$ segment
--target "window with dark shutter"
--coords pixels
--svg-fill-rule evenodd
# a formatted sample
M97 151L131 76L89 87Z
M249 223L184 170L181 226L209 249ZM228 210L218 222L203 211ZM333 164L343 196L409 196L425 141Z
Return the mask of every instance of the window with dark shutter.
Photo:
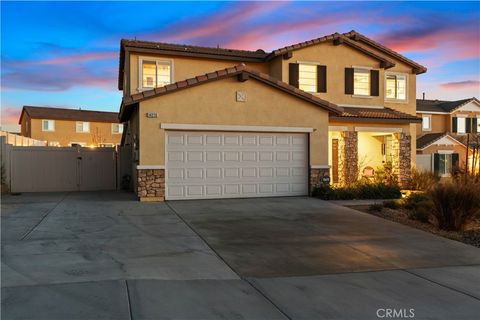
M345 94L353 94L354 82L354 69L352 68L345 68Z
M323 65L318 65L317 68L317 91L320 92L324 93L327 92L327 67Z
M297 88L299 87L299 64L295 63L290 63L289 66L289 84Z
M452 120L452 133L456 133L457 131L457 117L453 117Z
M480 132L478 132L479 122L478 123L478 118L473 118L472 121L473 126L472 131L473 133L480 133Z
M379 71L377 70L370 70L370 79L371 83L370 88L370 95L373 96L379 96Z
M459 155L458 153L454 153L451 155L452 159L452 169L458 169L459 165Z
M434 153L436 154L433 154L434 158L434 173L437 174L439 173L439 169L440 155L438 153Z
M466 133L471 133L472 131L472 119L470 118L466 118Z

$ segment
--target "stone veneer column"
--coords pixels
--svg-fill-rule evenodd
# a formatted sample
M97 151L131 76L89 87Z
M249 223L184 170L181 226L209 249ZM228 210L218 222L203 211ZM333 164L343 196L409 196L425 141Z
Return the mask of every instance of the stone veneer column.
M394 157L392 163L394 173L398 176L398 179L400 186L405 186L408 184L411 177L411 136L407 135L404 133L394 133L393 146L394 153Z
M141 202L142 201L164 201L165 197L165 169L137 169L137 194Z
M327 168L310 168L310 195L314 190L314 189L318 187L323 184L322 177L326 175L329 175L329 169Z
M348 185L357 181L358 179L358 133L355 131L345 131L341 133L342 139L339 140L339 179L340 185Z

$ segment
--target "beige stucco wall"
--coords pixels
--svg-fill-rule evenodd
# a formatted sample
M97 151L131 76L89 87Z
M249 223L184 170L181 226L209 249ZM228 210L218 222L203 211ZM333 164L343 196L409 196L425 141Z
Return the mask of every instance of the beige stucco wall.
M130 65L131 83L130 90L131 94L138 93L139 84L138 80L139 74L138 67L139 69L139 57L150 57L158 59L163 59L172 61L173 65L173 82L179 81L230 67L241 64L241 61L232 61L224 60L206 59L190 57L146 54L140 53L139 54L131 53L130 58ZM268 73L269 69L268 65L263 63L246 62L246 65L261 72Z
M459 155L459 163L460 167L465 167L466 161L466 147L465 147L461 145L442 145L440 146L435 144L417 152L420 154L431 154L438 153L439 150L453 150L454 153L458 153Z
M238 82L235 77L216 81L149 100L140 103L140 165L165 165L165 150L165 131L160 128L160 123L261 126L307 127L316 129L310 135L310 165L328 165L327 143L328 127L328 112L317 106L255 80L251 79L245 82ZM247 102L235 102L236 91L244 91L247 95ZM146 112L158 112L158 118L145 118Z
M431 117L432 125L432 129L427 131L423 131L422 128L422 124L420 123L419 122L416 126L417 137L418 136L429 133L434 133L445 132L449 131L451 126L450 121L451 123L450 116L447 114L430 114L426 112L424 113L417 113L417 117L421 117L424 115L430 115Z
M281 56L274 61L275 65L270 66L272 75L281 73L281 80L288 83L289 77L289 63L312 62L327 66L327 93L318 93L319 97L336 104L378 106L386 106L406 113L415 114L416 106L416 75L412 73L412 68L399 61L396 61L396 66L387 70L380 68L380 61L346 45L340 45L336 46L329 42L293 51L293 57L285 61ZM379 97L357 97L345 94L345 68L349 68L353 66L362 67L366 67L379 70L380 81L379 86ZM403 102L393 102L385 99L385 72L400 73L404 73L408 74L407 85L408 83L407 101ZM277 70L279 67L283 68L281 72Z
M120 144L121 134L112 134L112 123L94 122L90 122L90 133L76 133L76 121L59 120L55 120L55 131L42 131L42 119L31 119L31 133L30 137L37 140L54 141L59 142L61 146L69 146L71 142L81 142L85 143L89 146L91 145L98 146L98 143L105 143Z

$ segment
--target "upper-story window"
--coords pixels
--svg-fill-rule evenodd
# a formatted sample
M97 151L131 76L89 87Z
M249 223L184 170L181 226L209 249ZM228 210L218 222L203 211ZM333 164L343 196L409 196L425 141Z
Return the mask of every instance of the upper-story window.
M386 74L386 98L389 99L402 100L406 100L407 96L406 94L407 86L407 76L404 74Z
M317 92L317 65L311 64L299 64L299 77L298 81L299 85L299 89L300 89L307 92Z
M172 60L166 60L146 58L140 58L139 61L139 90L152 89L158 87L164 86L173 82L172 71Z
M467 118L465 117L457 117L457 133L466 133L467 129L466 126L466 122Z
M113 123L112 126L112 133L115 134L119 134L123 133L123 124L115 123Z
M370 70L368 69L356 68L354 69L353 86L353 93L354 95L365 96L369 96L370 94Z
M476 129L475 133L480 133L480 115L477 115L477 118L475 119L476 123L473 123L476 125L473 127L476 127Z
M90 129L89 122L76 122L76 132L79 133L86 133L90 132Z
M42 120L42 131L55 131L55 121L53 120Z
M431 131L432 129L432 125L431 121L432 119L431 115L422 115L422 130L425 131Z

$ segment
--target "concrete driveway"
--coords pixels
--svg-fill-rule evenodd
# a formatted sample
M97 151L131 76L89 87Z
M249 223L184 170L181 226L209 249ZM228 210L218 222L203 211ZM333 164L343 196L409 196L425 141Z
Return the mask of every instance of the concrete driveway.
M2 319L317 319L377 319L392 309L402 312L413 310L416 319L477 319L480 308L480 249L441 238L388 221L312 198L291 198L185 201L162 203L139 203L128 193L99 192L95 193L61 193L9 196L2 198Z

